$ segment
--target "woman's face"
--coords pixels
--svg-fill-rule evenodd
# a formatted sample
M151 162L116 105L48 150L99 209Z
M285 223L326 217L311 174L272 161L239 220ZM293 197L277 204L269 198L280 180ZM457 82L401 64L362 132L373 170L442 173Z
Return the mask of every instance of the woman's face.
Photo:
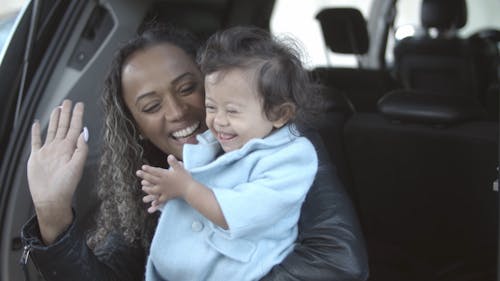
M182 159L182 148L185 143L196 143L195 135L206 130L205 118L203 78L195 62L182 49L167 43L156 45L137 51L130 56L124 65L122 71L122 80L123 98L138 126L141 135L167 154L174 154L178 159Z

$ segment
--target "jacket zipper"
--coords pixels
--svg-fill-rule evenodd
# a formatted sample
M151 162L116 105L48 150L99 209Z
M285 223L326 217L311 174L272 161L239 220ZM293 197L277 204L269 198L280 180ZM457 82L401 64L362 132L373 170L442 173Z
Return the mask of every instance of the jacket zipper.
M31 251L31 246L29 245L25 245L24 248L23 253L20 260L20 264L24 267L26 266L29 258L29 255Z
M25 281L29 281L30 280L27 266L28 261L31 250L31 245L27 244L28 245L25 245L19 262L22 268L24 275Z

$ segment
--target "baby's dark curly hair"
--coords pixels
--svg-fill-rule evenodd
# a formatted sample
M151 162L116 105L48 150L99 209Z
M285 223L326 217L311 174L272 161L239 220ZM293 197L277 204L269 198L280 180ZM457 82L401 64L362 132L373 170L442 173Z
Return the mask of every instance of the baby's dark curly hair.
M273 121L279 118L274 110L284 103L291 103L295 106L294 114L289 122L300 128L307 127L313 127L318 116L324 110L320 92L320 86L311 79L310 75L303 65L299 54L296 42L290 38L282 41L265 30L259 28L238 26L218 32L210 37L198 53L197 60L203 73L207 75L215 72L226 71L237 68L256 70L257 89L263 101L263 110L269 120Z

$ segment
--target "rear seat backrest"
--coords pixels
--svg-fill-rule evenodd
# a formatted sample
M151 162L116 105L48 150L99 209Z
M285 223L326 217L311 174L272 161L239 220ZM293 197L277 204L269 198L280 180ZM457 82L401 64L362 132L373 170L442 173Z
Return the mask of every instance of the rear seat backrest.
M372 112L376 110L376 103L379 98L390 90L396 88L397 84L388 71L371 69L355 68L327 67L320 67L313 70L313 74L325 85L331 88L345 93L345 94L359 112ZM330 8L320 11L316 17L319 21L321 26L325 42L331 51L338 53L347 54L362 55L367 53L369 46L369 40L366 21L361 13L357 10L353 8Z
M400 91L391 93L379 103L380 113L360 113L353 116L345 125L345 144L347 157L350 165L359 213L368 247L371 264L371 280L398 280L383 276L381 263L398 267L409 279L400 280L422 280L414 276L433 280L440 274L459 277L472 272L484 276L495 273L498 232L498 196L492 189L492 183L496 179L498 162L498 123L481 121L482 109L467 96L430 95L413 91ZM411 263L417 264L413 273L409 269ZM458 280L490 280L477 278Z
M405 88L433 91L443 94L457 94L478 96L478 77L480 69L475 65L475 58L476 52L473 45L466 39L459 38L456 31L465 25L467 17L467 10L465 0L422 0L421 22L426 31L423 36L407 37L398 42L394 48L395 70L396 77ZM437 29L437 37L431 36L430 29Z
M328 152L329 157L334 165L339 178L346 189L348 193L352 197L350 186L352 185L352 179L349 170L344 150L344 141L343 137L344 125L348 119L354 112L354 108L352 104L343 93L334 89L327 87L322 87L325 107L324 110L316 124L317 129Z
M324 85L334 90L343 92L352 103L357 112L375 112L377 101L385 94L391 90L395 89L399 86L389 73L383 70L367 69L340 68L326 67L319 67L313 70L313 75Z

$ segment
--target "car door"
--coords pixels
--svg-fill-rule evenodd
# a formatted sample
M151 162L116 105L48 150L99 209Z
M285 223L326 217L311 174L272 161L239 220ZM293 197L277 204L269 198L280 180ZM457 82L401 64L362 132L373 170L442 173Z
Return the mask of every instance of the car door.
M92 8L96 3L92 1L33 0L29 2L20 16L12 37L6 48L0 66L0 97L2 101L0 107L0 223L1 227L0 276L0 280L25 280L18 262L22 252L22 247L20 237L20 227L33 212L27 185L25 166L29 152L30 128L33 120L43 118L44 106L47 92L52 92L50 83L61 57L69 51L66 47L75 29L80 24L80 18L85 11L89 11L85 16L90 17ZM32 269L30 274L26 274L26 280L41 280L36 277ZM69 60L68 65L75 64L73 60ZM80 45L76 43L75 48Z
M3 115L0 121L1 146L0 193L0 280L24 280L24 275L18 263L23 251L20 239L21 227L34 213L26 177L26 164L30 151L30 128L35 119L39 120L43 131L47 126L50 112L65 99L85 102L84 124L90 132L89 151L82 178L75 195L73 205L76 211L78 226L87 229L92 220L92 212L98 208L94 188L99 166L102 113L100 109L100 99L103 83L111 58L118 47L131 38L147 19L155 18L155 13L159 6L165 19L176 18L179 23L193 23L192 30L202 34L210 34L224 25L239 24L267 25L268 13L272 10L273 1L263 0L249 2L245 0L198 0L188 1L86 0L33 0L23 14L22 24L17 27L15 37L10 43L4 61L0 67L0 79L2 103L0 109ZM42 280L31 265L28 258L27 280ZM28 48L30 56L24 56ZM33 36L27 36L32 31Z

